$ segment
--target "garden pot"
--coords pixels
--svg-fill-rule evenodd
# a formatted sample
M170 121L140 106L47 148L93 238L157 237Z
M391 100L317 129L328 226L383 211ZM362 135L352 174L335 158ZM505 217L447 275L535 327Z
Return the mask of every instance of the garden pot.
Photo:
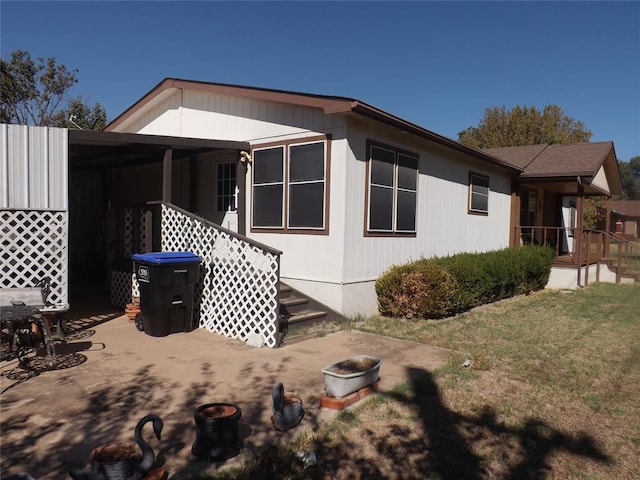
M294 392L284 392L284 387L282 383L275 383L272 394L273 406L273 411L272 422L276 430L285 431L298 425L301 421L305 413L302 404L302 400Z
M155 454L152 448L142 437L142 429L146 423L152 422L154 433L159 440L164 423L157 415L151 414L142 418L135 427L135 435L136 443L112 443L94 448L90 453L91 467L88 471L69 470L69 474L75 480L139 480L145 478L155 462Z
M379 379L379 372L382 360L378 358L366 355L358 355L334 364L322 369L324 380L326 394L331 397L342 398L348 395L374 383Z
M114 480L137 479L142 478L142 472L137 472L137 467L140 459L135 457L137 453L135 443L126 443L124 444L113 443L101 446L93 449L90 455L91 462L94 470L103 475L106 480Z
M236 405L225 403L210 403L198 407L193 414L196 427L196 439L192 446L192 453L199 458L215 461L225 460L239 454L241 447L241 441L239 433L238 424L241 417L241 409Z

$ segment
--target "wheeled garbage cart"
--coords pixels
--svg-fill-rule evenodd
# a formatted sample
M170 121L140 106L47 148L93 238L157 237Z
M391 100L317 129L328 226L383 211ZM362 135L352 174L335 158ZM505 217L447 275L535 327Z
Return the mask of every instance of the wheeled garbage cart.
M186 332L194 330L193 319L194 287L199 278L200 268L200 257L190 252L153 252L133 255L135 273L139 284L140 296L140 309L141 319L136 319L136 326L149 335L157 337L166 336L173 333Z

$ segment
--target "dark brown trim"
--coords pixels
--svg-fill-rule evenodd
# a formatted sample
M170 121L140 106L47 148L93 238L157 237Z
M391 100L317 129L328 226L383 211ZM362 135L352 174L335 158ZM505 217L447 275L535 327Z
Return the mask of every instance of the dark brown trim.
M363 237L417 237L418 193L420 158L419 154L381 142L367 138L365 145L366 150L365 154L366 158L365 165L365 199L364 210L363 233ZM416 206L415 231L411 232L399 231L372 231L368 229L369 213L370 172L371 149L373 146L389 150L397 154L400 154L417 159L416 172Z
M257 233L299 234L310 235L329 235L330 209L330 184L331 162L331 135L317 135L306 137L256 144L252 146L251 153L252 159L254 150L258 150L270 148L282 147L284 152L283 204L283 227L257 227L253 225L253 213L251 210L250 219L250 233ZM317 142L325 142L325 172L324 229L298 228L292 228L287 226L288 222L289 194L289 184L288 175L289 171L288 152L289 146ZM253 200L253 174L251 180L252 198Z
M467 204L468 210L468 214L472 215L485 216L489 216L489 204L491 188L490 187L490 176L488 175L472 171L469 171L468 176L468 200ZM473 184L471 180L473 176L485 178L487 181L487 187L488 191L487 196L487 211L474 210L471 208L472 200L472 186Z

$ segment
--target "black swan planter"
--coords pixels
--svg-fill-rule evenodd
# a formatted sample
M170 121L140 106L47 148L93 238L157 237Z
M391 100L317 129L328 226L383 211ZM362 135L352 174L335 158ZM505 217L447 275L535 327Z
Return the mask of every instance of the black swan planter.
M85 471L70 470L69 474L75 480L140 480L148 474L155 462L155 454L153 449L142 437L142 431L145 424L152 422L154 434L159 441L164 423L159 416L151 414L142 418L135 428L135 440L143 455L139 455L135 443L112 443L94 448L90 455L91 465L89 470Z
M305 413L302 405L302 401L296 393L288 392L285 393L283 383L276 383L273 388L272 396L273 404L272 410L273 410L272 422L276 430L285 431L297 426L301 421Z

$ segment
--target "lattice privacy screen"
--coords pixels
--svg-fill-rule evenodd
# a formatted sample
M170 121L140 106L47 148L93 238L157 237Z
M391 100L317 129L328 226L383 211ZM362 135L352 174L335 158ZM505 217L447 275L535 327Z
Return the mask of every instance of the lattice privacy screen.
M202 261L201 277L194 293L194 315L199 315L199 327L233 338L245 340L252 334L262 335L267 346L276 347L278 343L278 308L279 256L221 230L213 224L203 221L163 204L161 220L162 240L162 251L189 251L201 257Z
M38 281L48 277L51 289L47 301L62 311L68 308L68 213L64 211L20 210L1 210L0 215L0 253L1 265L0 288L16 288L33 287Z

